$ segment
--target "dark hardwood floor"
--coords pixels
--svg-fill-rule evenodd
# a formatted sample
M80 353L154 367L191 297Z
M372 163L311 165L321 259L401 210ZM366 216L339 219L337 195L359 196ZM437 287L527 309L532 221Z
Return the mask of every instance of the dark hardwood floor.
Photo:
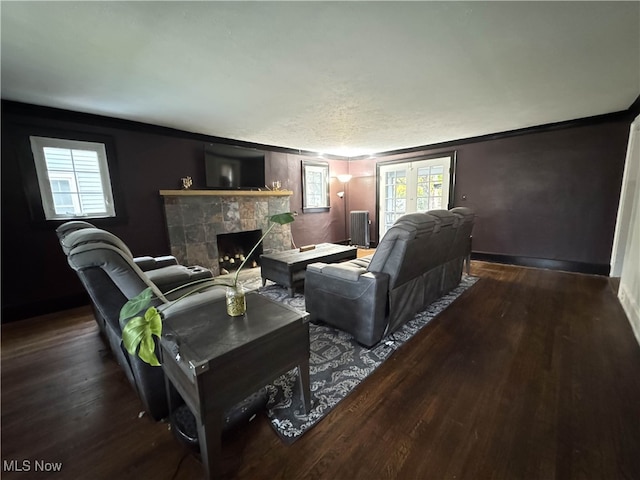
M477 262L472 262L472 273L481 279L397 352L306 435L288 447L278 439L264 415L226 437L223 446L226 478L258 479L640 479L640 349L607 278ZM3 472L4 479L44 478L48 475L34 475L35 461L62 462L61 471L54 478L133 479L202 479L201 463L172 437L167 424L139 415L140 403L100 337L89 307L2 325L2 460L4 469L11 460L28 460L32 474Z

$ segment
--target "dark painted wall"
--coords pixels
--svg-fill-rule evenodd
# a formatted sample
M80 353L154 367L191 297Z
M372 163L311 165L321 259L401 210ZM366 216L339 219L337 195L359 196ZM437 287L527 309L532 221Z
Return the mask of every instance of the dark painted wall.
M610 258L630 123L628 119L616 119L594 124L526 133L498 139L485 139L375 159L351 161L350 171L353 175L350 198L357 199L350 206L375 212L376 200L374 184L376 163L454 150L457 154L455 206L470 206L477 214L473 244L474 252L590 265L597 270L607 270ZM377 240L377 222L373 214L372 237Z
M279 147L266 148L266 182L280 180L283 188L292 190L291 209L299 213L292 229L297 246L325 242L339 242L346 239L344 210L369 210L372 219L371 238L377 242L376 195L376 163L444 151L457 150L457 182L454 204L472 207L478 215L474 236L474 251L497 255L547 259L608 267L630 122L629 116L616 116L598 123L531 131L523 134L462 142L366 160L329 160L331 177L330 212L302 214L301 160L311 158ZM117 155L118 175L112 180L120 188L127 216L125 220L105 227L123 239L135 254L160 255L170 251L159 189L180 189L180 178L191 174L195 189L204 185L203 144L213 142L242 143L124 121L3 102L2 121L2 303L3 321L76 305L85 300L84 291L61 251L54 232L55 226L31 222L20 168L32 163L27 133L38 128L97 133L112 137ZM336 196L343 186L334 176L347 171L353 175L343 201Z
M337 196L337 192L342 190L342 185L335 177L348 171L348 162L344 160L328 159L276 152L272 152L268 156L266 179L280 180L282 189L290 189L293 193L291 200L291 210L298 214L292 228L292 236L297 247L325 242L341 242L347 239L344 224L344 202ZM329 170L331 178L330 187L330 212L303 213L302 182L302 160L325 161L329 163Z
M181 189L181 177L192 175L194 189L204 186L204 145L219 139L99 117L3 102L2 121L2 310L4 321L77 305L87 300L83 288L66 261L55 235L56 224L31 221L21 171L33 163L28 136L35 133L42 134L50 130L97 133L111 137L115 146L118 172L111 180L121 189L126 219L115 223L99 224L123 239L135 255L160 255L169 253L169 246L160 189ZM266 181L280 180L283 188L292 189L291 208L299 213L292 227L294 240L299 245L324 242L338 242L344 240L343 214L332 184L331 209L328 213L302 214L301 160L309 157L270 151L266 156ZM331 174L346 173L346 161L329 160Z

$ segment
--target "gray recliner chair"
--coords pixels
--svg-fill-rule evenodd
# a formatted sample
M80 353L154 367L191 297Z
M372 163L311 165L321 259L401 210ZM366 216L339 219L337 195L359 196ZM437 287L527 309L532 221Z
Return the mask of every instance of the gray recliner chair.
M195 419L174 387L167 390L163 368L150 366L124 349L121 339L123 324L119 320L119 312L125 302L148 287L152 288L156 299L154 303L164 319L178 318L182 315L189 315L197 309L210 309L213 303L218 303L224 298L226 287L218 286L210 287L205 291L182 298L179 302L174 301L195 286L185 285L171 293L163 292L136 263L126 245L116 236L106 231L94 228L89 224L83 226L79 225L60 235L64 242L63 250L68 254L68 262L77 273L91 298L96 318L105 338L127 378L138 394L145 410L153 419L158 420L169 417L175 437L191 448L198 448L197 429ZM262 388L224 412L223 431L227 431L253 418L267 403L266 389Z
M440 210L431 212L407 214L399 218L384 236L372 256L336 264L315 263L308 266L305 279L305 303L311 321L321 321L352 334L359 343L368 346L376 344L386 335L397 329L460 282L462 271L462 263L467 253L469 241L464 242L464 236L469 236L473 223L473 213L467 208L458 208L450 211Z
M218 301L225 296L225 287L213 287L204 292L192 295L176 303L174 300L194 286L185 287L167 296L155 284L134 262L130 251L119 238L103 230L92 228L84 228L67 234L64 239L65 245L68 249L68 263L75 270L88 293L103 325L101 327L116 358L130 382L137 392L146 411L156 420L166 417L169 411L162 368L149 366L135 355L128 355L121 342L122 328L119 319L120 308L127 302L149 286L155 294L155 305L165 318L172 315L186 314L190 309L201 307L205 304ZM179 404L179 396L174 400Z

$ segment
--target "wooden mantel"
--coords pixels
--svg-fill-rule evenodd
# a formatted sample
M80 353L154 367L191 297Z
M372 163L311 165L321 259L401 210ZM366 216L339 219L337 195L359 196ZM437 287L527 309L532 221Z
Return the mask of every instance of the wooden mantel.
M180 190L160 190L159 192L161 196L263 196L267 197L272 196L291 196L294 192L287 190L282 190L272 191L266 190L262 191L252 190L199 190L184 189Z

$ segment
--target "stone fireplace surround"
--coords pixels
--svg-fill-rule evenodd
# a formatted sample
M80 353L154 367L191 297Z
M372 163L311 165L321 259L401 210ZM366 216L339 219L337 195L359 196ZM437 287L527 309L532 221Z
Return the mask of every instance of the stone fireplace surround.
M216 236L223 233L233 233L260 229L263 233L269 226L268 217L275 214L289 212L291 191L232 191L210 190L161 190L159 195L163 196L167 230L172 253L183 265L198 265L211 269L214 275L219 275L219 255ZM263 242L263 254L291 249L291 225L276 225Z

